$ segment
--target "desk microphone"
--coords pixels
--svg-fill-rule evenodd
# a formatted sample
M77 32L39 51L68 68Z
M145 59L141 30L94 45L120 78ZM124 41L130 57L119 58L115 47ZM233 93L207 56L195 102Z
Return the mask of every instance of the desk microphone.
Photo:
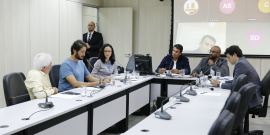
M95 88L105 88L106 86L102 84L101 83L101 79L99 73L97 71L97 75L99 76L99 84L92 86ZM92 68L93 70L94 68L91 64L87 62Z
M193 91L192 85L195 85L197 83L194 81L190 83L190 89L185 92L189 95L193 95L196 96L197 94L197 93L194 89Z
M172 59L169 66L169 69L170 73L166 73L166 76L170 76L171 77L172 76L170 68L171 64L173 61Z
M163 109L163 105L164 101L168 100L170 97L174 96L180 92L180 96L181 95L182 89L183 86L182 86L180 91L177 92L168 97L162 101L161 106L161 111L158 111L154 113L156 118L167 120L169 120L173 117L169 114L164 110ZM188 85L190 84L186 84L184 85Z
M194 81L193 81L190 83L183 85L180 89L180 96L176 96L176 98L180 100L180 102L188 102L191 100L187 98L182 95L182 92L183 88L182 90L183 86L189 85L192 84L194 84L192 85L196 84L196 80ZM185 90L185 87L184 88ZM193 91L194 91L194 90L193 89Z
M126 84L127 80L127 65L126 67L126 71L125 78L121 80L119 80L125 84ZM112 57L115 61L123 67L115 58L116 57Z
M42 90L40 91L36 91L38 92L29 93L32 94L41 92L45 92L46 94L46 96L45 103L39 103L38 106L42 108L52 108L54 106L52 102L48 102L48 96L46 92L44 91L46 90ZM13 99L25 96L29 96L29 94L25 94L23 95L12 97L9 98Z

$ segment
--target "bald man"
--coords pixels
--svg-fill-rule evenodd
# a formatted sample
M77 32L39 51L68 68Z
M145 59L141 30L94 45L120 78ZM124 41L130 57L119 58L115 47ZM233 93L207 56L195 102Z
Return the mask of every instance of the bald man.
M221 50L219 46L213 46L210 51L209 57L204 57L199 64L192 72L190 77L194 77L202 71L205 75L209 75L210 74L214 76L216 75L216 71L220 70L219 71L221 72L221 76L229 76L229 68L227 64L227 60L223 58L220 57Z
M87 50L85 54L85 56L83 60L86 66L87 68L88 66L87 60L89 60L89 58L94 57L98 57L99 51L100 49L103 45L103 38L101 33L95 31L96 26L94 22L90 21L92 22L89 22L87 26L88 28L88 32L84 34L83 35L83 40L86 44L87 46Z

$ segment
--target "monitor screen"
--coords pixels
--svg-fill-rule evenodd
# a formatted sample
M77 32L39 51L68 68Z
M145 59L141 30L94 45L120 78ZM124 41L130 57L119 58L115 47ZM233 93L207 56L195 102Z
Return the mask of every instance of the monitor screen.
M244 55L270 55L269 50L267 49L270 44L270 23L270 0L174 0L173 7L173 44L182 44L184 48L183 53L198 54L208 54L211 47L216 45L221 48L221 53L223 54L226 48L232 45L238 45L242 50Z
M152 66L152 60L151 56L137 55L132 55L130 58L130 59L127 66L127 71L131 71L135 70L140 71L140 74L151 74L153 73Z

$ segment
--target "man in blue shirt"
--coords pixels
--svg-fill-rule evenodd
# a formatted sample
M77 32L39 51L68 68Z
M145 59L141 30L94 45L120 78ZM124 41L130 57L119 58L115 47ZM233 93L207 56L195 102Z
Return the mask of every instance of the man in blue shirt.
M165 56L158 67L155 71L155 72L162 73L166 72L166 70L171 70L171 73L179 73L181 69L185 70L185 74L190 74L190 67L188 59L184 56L182 56L183 46L179 44L175 44L173 49L172 54Z
M59 84L58 89L60 92L63 91L69 90L74 88L79 87L82 85L86 85L87 87L91 87L95 85L99 84L100 79L94 77L90 74L82 60L85 56L86 49L87 45L82 41L80 40L76 40L71 47L71 56L65 60L62 64L60 69ZM110 81L107 79L101 81L103 82L101 83L105 84ZM89 81L90 82L84 82L84 78Z

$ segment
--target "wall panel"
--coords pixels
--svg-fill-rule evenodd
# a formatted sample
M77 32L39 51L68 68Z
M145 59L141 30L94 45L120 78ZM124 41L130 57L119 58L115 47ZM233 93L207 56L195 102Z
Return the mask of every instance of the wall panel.
M125 54L132 54L132 8L100 8L99 11L99 20L100 30L98 30L102 33L103 37L104 43L110 43L114 48L115 53L117 61L119 62L125 67L129 59L128 57L125 57Z
M139 7L139 28L138 41L138 45L134 47L137 52L134 53L142 54L147 55L145 54L150 54L152 57L153 65L153 70L155 70L160 63L163 58L168 54L170 39L170 22L169 22L165 20L169 19L171 7L167 6L160 6L156 7Z
M59 58L59 50L60 52L59 43L59 32L60 34L59 27L59 11L60 9L59 4L59 0L30 0L30 28L31 54L31 58L33 58L37 53L41 53L42 52L51 54L51 55L53 59L52 63L54 64L58 64L60 63ZM32 61L31 64L32 66Z
M60 63L61 63L71 55L71 49L70 51L71 46L76 40L81 39L82 41L82 4L68 1L62 0L60 0L60 53L59 51L60 57Z

